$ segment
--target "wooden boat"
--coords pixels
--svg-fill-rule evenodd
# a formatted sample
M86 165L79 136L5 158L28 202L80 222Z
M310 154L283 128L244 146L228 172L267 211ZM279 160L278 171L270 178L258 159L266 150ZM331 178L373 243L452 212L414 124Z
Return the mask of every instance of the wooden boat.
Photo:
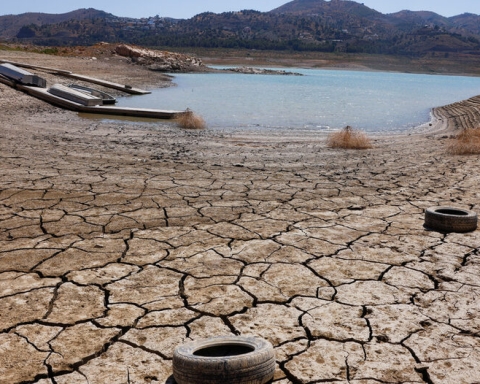
M103 100L103 105L114 105L117 101L113 96L105 92L92 88L79 85L75 84L70 84L68 87L78 91L86 93L99 98Z

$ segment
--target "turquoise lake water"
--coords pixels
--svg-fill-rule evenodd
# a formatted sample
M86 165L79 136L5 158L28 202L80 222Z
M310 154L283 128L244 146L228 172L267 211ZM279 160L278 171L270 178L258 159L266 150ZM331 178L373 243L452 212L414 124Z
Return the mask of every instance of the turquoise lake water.
M404 132L429 121L431 108L444 105L480 94L480 77L450 76L334 70L289 69L289 71L301 73L305 76L249 75L230 73L190 74L176 74L174 81L177 86L165 89L154 90L151 95L127 97L119 99L119 106L181 110L190 108L205 119L209 128L233 128L306 129L330 131L349 125L370 132Z

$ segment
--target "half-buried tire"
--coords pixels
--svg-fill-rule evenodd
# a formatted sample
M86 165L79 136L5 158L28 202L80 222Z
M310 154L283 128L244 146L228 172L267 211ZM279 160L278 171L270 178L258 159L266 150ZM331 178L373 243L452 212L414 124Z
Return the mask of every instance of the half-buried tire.
M275 356L273 346L267 341L259 338L247 337L223 336L196 341L179 346L175 349L173 359L173 372L175 380L179 384L265 384L273 378L275 369Z
M450 207L431 207L426 210L425 215L425 227L434 230L441 232L450 233L450 232L463 233L474 231L477 229L478 221L477 213L467 210Z

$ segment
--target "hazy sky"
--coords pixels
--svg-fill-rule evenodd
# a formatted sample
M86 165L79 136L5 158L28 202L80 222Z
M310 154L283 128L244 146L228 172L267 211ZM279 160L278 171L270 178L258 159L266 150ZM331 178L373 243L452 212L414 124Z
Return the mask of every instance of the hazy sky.
M19 14L27 12L63 13L82 8L93 8L106 11L117 16L126 16L138 18L157 15L178 18L189 18L199 13L209 11L217 13L229 11L236 11L246 9L253 9L261 11L268 11L290 2L286 0L237 0L233 1L221 0L67 0L50 0L46 1L32 0L3 0L0 9L0 15L13 14ZM444 16L452 16L467 12L471 13L480 14L480 0L458 0L454 1L440 0L358 0L358 2L384 13L393 13L404 9L415 10L427 10L436 12Z

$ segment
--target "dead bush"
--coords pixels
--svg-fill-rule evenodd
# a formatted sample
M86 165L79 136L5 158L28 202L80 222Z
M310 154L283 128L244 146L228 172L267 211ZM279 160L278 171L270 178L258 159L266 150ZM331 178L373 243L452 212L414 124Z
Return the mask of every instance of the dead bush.
M447 153L455 155L459 155L480 154L480 129L471 128L467 128L450 141L447 147Z
M328 136L327 141L327 145L332 148L353 149L367 149L372 148L371 142L364 132L355 130L350 126L346 126L346 127L339 131L333 133Z
M186 111L178 115L176 119L178 123L179 126L186 129L203 129L207 126L203 118L192 111L188 109Z

